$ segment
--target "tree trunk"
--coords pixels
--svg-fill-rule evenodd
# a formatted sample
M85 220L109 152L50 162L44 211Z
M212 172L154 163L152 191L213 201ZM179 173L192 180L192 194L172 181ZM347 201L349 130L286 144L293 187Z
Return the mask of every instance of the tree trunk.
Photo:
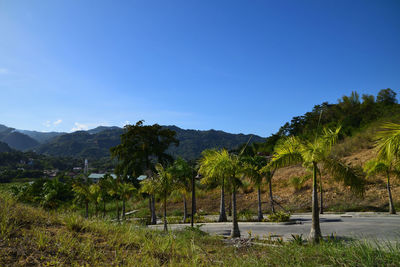
M261 196L261 189L259 185L258 187L258 191L257 189L258 193L258 220L260 223L263 219L262 207Z
M232 216L232 203L231 198L229 198L228 207L228 216Z
M225 205L224 188L224 179L222 179L221 192L221 196L220 209L220 213L218 222L226 222L227 220L225 209Z
M89 204L88 200L85 200L85 218L88 218L89 208Z
M106 214L106 203L107 202L103 201L103 218L105 218Z
M116 202L117 206L117 221L120 221L120 215L119 202L117 198Z
M186 197L187 196L183 195L184 210L183 217L183 223L185 223L187 219L187 204Z
M309 240L314 243L318 243L322 237L320 227L319 214L318 203L317 182L317 167L315 162L313 162L313 181L312 202L312 225L309 237Z
M323 194L322 179L322 175L320 175L320 214L323 214L324 210L323 212Z
M123 199L122 204L122 220L125 220L125 199Z
M390 177L388 173L387 174L387 188L389 200L389 213L392 214L396 214L396 212L393 202L391 191L390 181Z
M167 215L166 200L166 196L164 199L164 231L166 232L168 231L167 226Z
M151 195L150 198L150 204L151 220L151 224L153 225L157 224L157 219L155 209L155 200L154 195Z
M268 184L269 184L269 195L271 208L271 212L274 213L275 213L274 203L272 191L272 179L271 179Z
M96 201L95 206L95 216L98 217L98 204Z
M197 212L196 195L195 190L196 192L195 184L195 180L194 182L192 192L193 196L192 197L192 204L193 214L196 214Z
M232 221L232 229L231 236L232 238L239 237L240 237L240 232L237 219L237 215L236 198L236 187L237 186L233 185L232 196L232 204L233 208Z
M192 199L191 216L191 226L193 229L194 225L194 217L196 205L195 204L195 178L193 174L192 177Z

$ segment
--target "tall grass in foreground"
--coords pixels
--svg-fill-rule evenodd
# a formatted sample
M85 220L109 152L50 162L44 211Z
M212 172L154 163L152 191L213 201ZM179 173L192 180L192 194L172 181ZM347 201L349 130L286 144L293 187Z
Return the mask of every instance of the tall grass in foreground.
M271 246L266 243L249 247L237 247L225 244L219 237L208 235L197 229L188 229L181 231L173 231L167 234L130 224L118 224L95 219L87 220L76 214L56 214L16 202L11 198L0 195L0 266L80 266L84 265L93 266L140 266L144 265L153 266L167 265L172 266L280 266L319 266L323 265L362 266L398 266L400 262L399 246L391 245L383 247L377 247L368 243L331 241L323 242L316 246L295 242L277 243Z

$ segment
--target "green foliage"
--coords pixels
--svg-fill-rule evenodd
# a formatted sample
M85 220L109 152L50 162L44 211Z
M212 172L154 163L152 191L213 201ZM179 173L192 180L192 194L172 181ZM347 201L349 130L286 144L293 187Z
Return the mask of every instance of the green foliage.
M143 121L139 121L134 125L126 125L121 136L121 143L110 149L112 157L118 159L118 164L116 169L116 173L124 177L137 177L147 171L153 170L156 163L161 163L165 165L172 162L172 157L165 152L171 144L179 145L179 141L175 137L176 132L163 128L157 124L147 126L143 125ZM134 184L138 182L133 179Z
M384 118L392 118L397 117L400 112L400 105L397 103L396 94L393 90L389 89L382 89L378 94L376 102L373 95L362 95L361 101L357 92L352 92L351 96L344 96L335 104L331 104L327 102L317 105L310 111L301 116L293 117L291 121L282 126L277 133L267 138L266 143L272 153L273 148L280 138L286 136L299 136L308 139L315 137L315 132L320 130L319 125L326 128L336 127L339 123L342 127L342 134L347 135L352 135L369 125Z
M305 183L310 179L311 179L311 175L306 175L302 176L296 176L289 178L289 184L296 190L294 191L299 191L303 188Z
M391 243L384 244L380 243L372 244L366 242L331 240L321 242L318 246L307 244L299 245L301 237L295 237L299 241L277 243L272 246L252 246L244 248L238 248L228 245L216 236L209 235L201 231L201 226L174 231L169 234L128 224L118 224L96 220L69 219L76 215L66 214L49 213L42 210L17 203L0 195L0 238L2 245L0 252L0 266L12 266L21 264L21 259L16 252L21 251L29 252L29 258L24 258L24 263L31 265L56 266L147 266L261 266L268 265L277 266L397 266L400 261L399 245Z
M253 221L254 219L253 220L254 215L252 211L248 209L243 209L238 212L238 219L244 221Z
M281 211L277 211L279 212L273 213L268 215L268 221L271 222L288 222L290 219L290 214Z

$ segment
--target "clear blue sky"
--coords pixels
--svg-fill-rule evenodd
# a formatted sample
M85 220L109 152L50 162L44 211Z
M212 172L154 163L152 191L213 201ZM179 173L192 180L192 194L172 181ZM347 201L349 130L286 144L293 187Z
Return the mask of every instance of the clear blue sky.
M336 102L338 98L355 90L376 95L379 89L391 87L400 95L400 1L379 0L375 1L361 0L272 1L172 0L113 1L45 0L38 1L0 0L0 123L16 128L45 131L67 131L90 128L100 125L122 125L144 119L146 123L173 124L183 128L200 129L218 129L235 133L255 133L267 137L294 116L301 115L323 101Z

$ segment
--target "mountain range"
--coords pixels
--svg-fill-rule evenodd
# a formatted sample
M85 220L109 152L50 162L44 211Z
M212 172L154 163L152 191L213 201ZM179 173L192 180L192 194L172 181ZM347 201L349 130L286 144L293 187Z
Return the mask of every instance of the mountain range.
M24 130L20 130L8 127L0 124L0 150L8 151L10 148L22 151L32 150L38 153L54 156L70 156L80 158L98 159L110 156L109 148L120 144L120 135L124 132L122 128L114 126L110 127L102 126L86 131L78 131L70 133L60 132L43 132ZM171 146L168 152L175 157L180 156L188 160L192 160L198 158L203 150L209 148L222 148L233 149L246 142L251 138L251 142L261 142L266 139L256 135L233 134L222 131L212 130L205 131L199 130L190 130L182 129L176 126L162 126L177 132L176 136L180 143L177 147Z

